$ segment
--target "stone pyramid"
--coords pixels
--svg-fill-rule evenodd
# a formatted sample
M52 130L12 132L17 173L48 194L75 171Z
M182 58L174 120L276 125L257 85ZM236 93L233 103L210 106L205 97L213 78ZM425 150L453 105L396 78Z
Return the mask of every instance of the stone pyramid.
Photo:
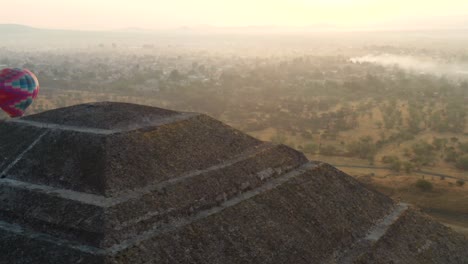
M388 197L366 188L344 173L327 164L308 161L302 153L285 146L262 142L202 114L177 112L158 108L122 103L94 103L63 108L0 123L0 263L91 263L147 264L158 263L468 263L468 243L464 238L430 219L405 204L397 204Z

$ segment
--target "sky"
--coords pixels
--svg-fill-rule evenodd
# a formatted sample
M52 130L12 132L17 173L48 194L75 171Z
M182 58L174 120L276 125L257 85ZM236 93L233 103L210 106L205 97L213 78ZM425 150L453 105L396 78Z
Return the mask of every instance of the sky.
M342 27L377 27L394 23L399 27L406 27L405 23L415 23L424 24L428 18L434 23L451 24L450 20L458 20L462 18L468 21L468 0L39 0L0 0L0 6L2 10L0 17L0 24L20 24L45 28L77 29L90 30L134 28L155 29L205 25L224 27L255 26L289 26L332 25Z

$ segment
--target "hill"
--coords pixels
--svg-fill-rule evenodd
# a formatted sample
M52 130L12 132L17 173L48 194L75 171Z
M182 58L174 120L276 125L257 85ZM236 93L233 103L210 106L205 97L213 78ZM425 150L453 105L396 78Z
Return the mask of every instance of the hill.
M1 34L12 33L20 33L31 32L39 29L23 25L15 24L0 24L0 32Z

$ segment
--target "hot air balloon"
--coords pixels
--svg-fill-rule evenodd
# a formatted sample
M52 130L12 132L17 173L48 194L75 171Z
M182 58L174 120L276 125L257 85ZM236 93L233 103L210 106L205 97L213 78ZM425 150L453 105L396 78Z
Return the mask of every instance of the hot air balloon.
M39 83L37 77L30 71L26 69L11 68L7 68L0 71L0 108L4 111L11 117L18 117L23 115L25 111L32 103L37 96L39 91Z

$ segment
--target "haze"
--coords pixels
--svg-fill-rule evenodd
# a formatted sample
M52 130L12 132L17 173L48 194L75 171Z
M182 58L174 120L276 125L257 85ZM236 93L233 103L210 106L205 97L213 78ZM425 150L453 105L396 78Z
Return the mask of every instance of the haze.
M10 10L0 16L0 24L8 23L29 25L35 27L90 30L101 29L118 29L134 27L148 29L155 29L206 25L223 27L256 26L274 25L279 26L304 26L319 25L328 27L377 29L382 28L422 28L429 27L456 28L465 27L468 10L468 1L464 0L433 1L421 0L406 1L402 0L385 0L381 1L361 0L261 0L254 1L242 0L233 1L203 0L194 1L184 0L163 1L157 0L104 0L100 1L88 0L72 1L50 0L37 1L25 0L7 1L1 0L2 10Z
M468 63L452 63L441 62L433 58L429 57L408 56L406 55L380 54L382 55L368 55L360 57L352 58L351 61L357 63L371 63L388 67L397 66L408 71L419 74L432 74L432 75L449 77L457 79L458 78L468 80Z

